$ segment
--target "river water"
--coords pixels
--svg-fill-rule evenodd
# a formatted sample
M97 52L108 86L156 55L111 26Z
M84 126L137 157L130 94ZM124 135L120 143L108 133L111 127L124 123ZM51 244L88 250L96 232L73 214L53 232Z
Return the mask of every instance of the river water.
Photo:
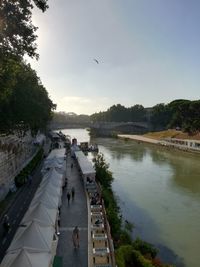
M104 155L106 160L110 165L110 169L113 173L114 180L113 185L113 189L119 201L120 207L124 218L133 223L135 227L133 231L133 238L138 236L145 240L154 244L160 249L160 257L166 262L176 264L176 266L195 267L200 267L200 156L193 154L171 150L153 145L143 144L138 142L107 138L98 138L90 141L99 145L99 149ZM77 138L79 142L84 141L89 141L89 136L87 131L83 129L65 129L64 133ZM93 157L90 153L89 158Z

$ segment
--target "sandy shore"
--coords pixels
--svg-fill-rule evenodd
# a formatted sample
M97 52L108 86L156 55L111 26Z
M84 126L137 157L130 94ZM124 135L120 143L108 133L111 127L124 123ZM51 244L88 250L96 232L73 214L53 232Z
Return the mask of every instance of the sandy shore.
M119 138L127 139L125 138L137 141L139 141L155 144L159 144L159 140L149 138L139 135L118 135Z

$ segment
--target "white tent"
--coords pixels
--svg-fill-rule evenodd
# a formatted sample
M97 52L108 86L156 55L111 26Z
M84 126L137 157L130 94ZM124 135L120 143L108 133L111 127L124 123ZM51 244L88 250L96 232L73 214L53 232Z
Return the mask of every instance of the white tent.
M44 192L42 193L47 192L51 195L54 196L61 196L62 192L61 190L62 190L60 186L59 187L55 187L54 184L53 184L49 181L47 181L43 183L42 182L41 187L40 185L37 191L37 193Z
M35 219L41 222L42 222L42 224L49 226L55 226L55 224L57 216L57 209L53 209L47 208L44 204L40 203L39 203L34 206L30 207L26 213L21 223L22 224L29 222Z
M63 149L56 149L52 150L50 154L48 156L46 160L48 160L54 158L56 158L61 164L64 160L65 156L65 150L66 152L65 148Z
M45 162L41 171L44 174L48 172L50 170L54 168L58 171L58 172L63 174L66 170L66 166L65 162L61 163L60 163L55 159L51 160L49 160Z
M55 180L55 184L57 182L59 184L63 182L63 174L60 173L54 169L51 169L50 171L46 173L43 177L42 183L47 180L52 182L53 184L54 182Z
M34 197L30 205L31 208L33 206L40 202L44 204L46 207L53 208L57 209L60 203L60 196L53 196L49 194L50 193L43 191L45 192L37 192Z
M7 253L3 259L2 264L1 262L1 267L44 267L48 267L52 266L51 261L52 263L52 257L51 253L47 252L42 252L25 248L23 248L18 250L12 251Z
M83 176L84 180L85 184L88 176L91 180L95 180L95 176L96 172L95 169L94 169L92 164L87 158L82 151L76 151L75 154L77 160Z
M16 250L24 247L28 248L37 249L38 251L42 251L51 252L52 248L53 238L55 231L53 227L49 226L45 226L41 224L42 223L36 220L32 221L20 226L18 229L10 246L8 249L8 251Z
M46 186L47 184L51 184L55 187L62 187L64 179L64 175L63 174L58 172L57 170L53 169L52 169L46 173L44 174L46 175L44 175L39 187L44 187L44 185Z

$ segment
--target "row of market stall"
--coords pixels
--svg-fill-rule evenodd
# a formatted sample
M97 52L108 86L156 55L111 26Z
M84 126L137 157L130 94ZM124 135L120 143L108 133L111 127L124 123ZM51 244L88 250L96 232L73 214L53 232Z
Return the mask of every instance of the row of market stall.
M89 243L88 254L88 267L111 267L115 266L114 254L114 250L112 240L110 233L110 229L109 224L107 220L103 201L101 197L101 191L96 182L95 179L96 172L95 171L92 164L84 154L82 151L74 151L77 162L80 170L84 185L88 198L88 230L89 234L88 239Z
M42 171L43 178L26 213L22 220L16 233L11 243L1 264L1 267L20 267L24 266L29 267L48 267L52 266L57 247L59 232L59 209L61 205L62 189L66 174L65 149L54 149L46 159L43 166Z

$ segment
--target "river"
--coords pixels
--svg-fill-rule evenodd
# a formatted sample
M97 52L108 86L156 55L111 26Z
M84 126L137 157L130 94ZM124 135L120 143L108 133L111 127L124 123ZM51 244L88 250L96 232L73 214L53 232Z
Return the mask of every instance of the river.
M160 257L166 262L176 264L177 267L200 267L200 254L199 250L200 244L200 156L195 154L170 150L153 145L146 144L118 139L104 138L97 138L90 142L99 144L99 149L104 155L106 160L110 165L110 169L113 173L114 180L113 185L113 189L119 201L119 204L124 218L133 223L135 227L133 231L133 238L139 237L156 245L160 251ZM84 141L89 141L90 138L87 131L83 129L65 129L64 133L77 138L79 142ZM89 158L93 157L90 153Z

